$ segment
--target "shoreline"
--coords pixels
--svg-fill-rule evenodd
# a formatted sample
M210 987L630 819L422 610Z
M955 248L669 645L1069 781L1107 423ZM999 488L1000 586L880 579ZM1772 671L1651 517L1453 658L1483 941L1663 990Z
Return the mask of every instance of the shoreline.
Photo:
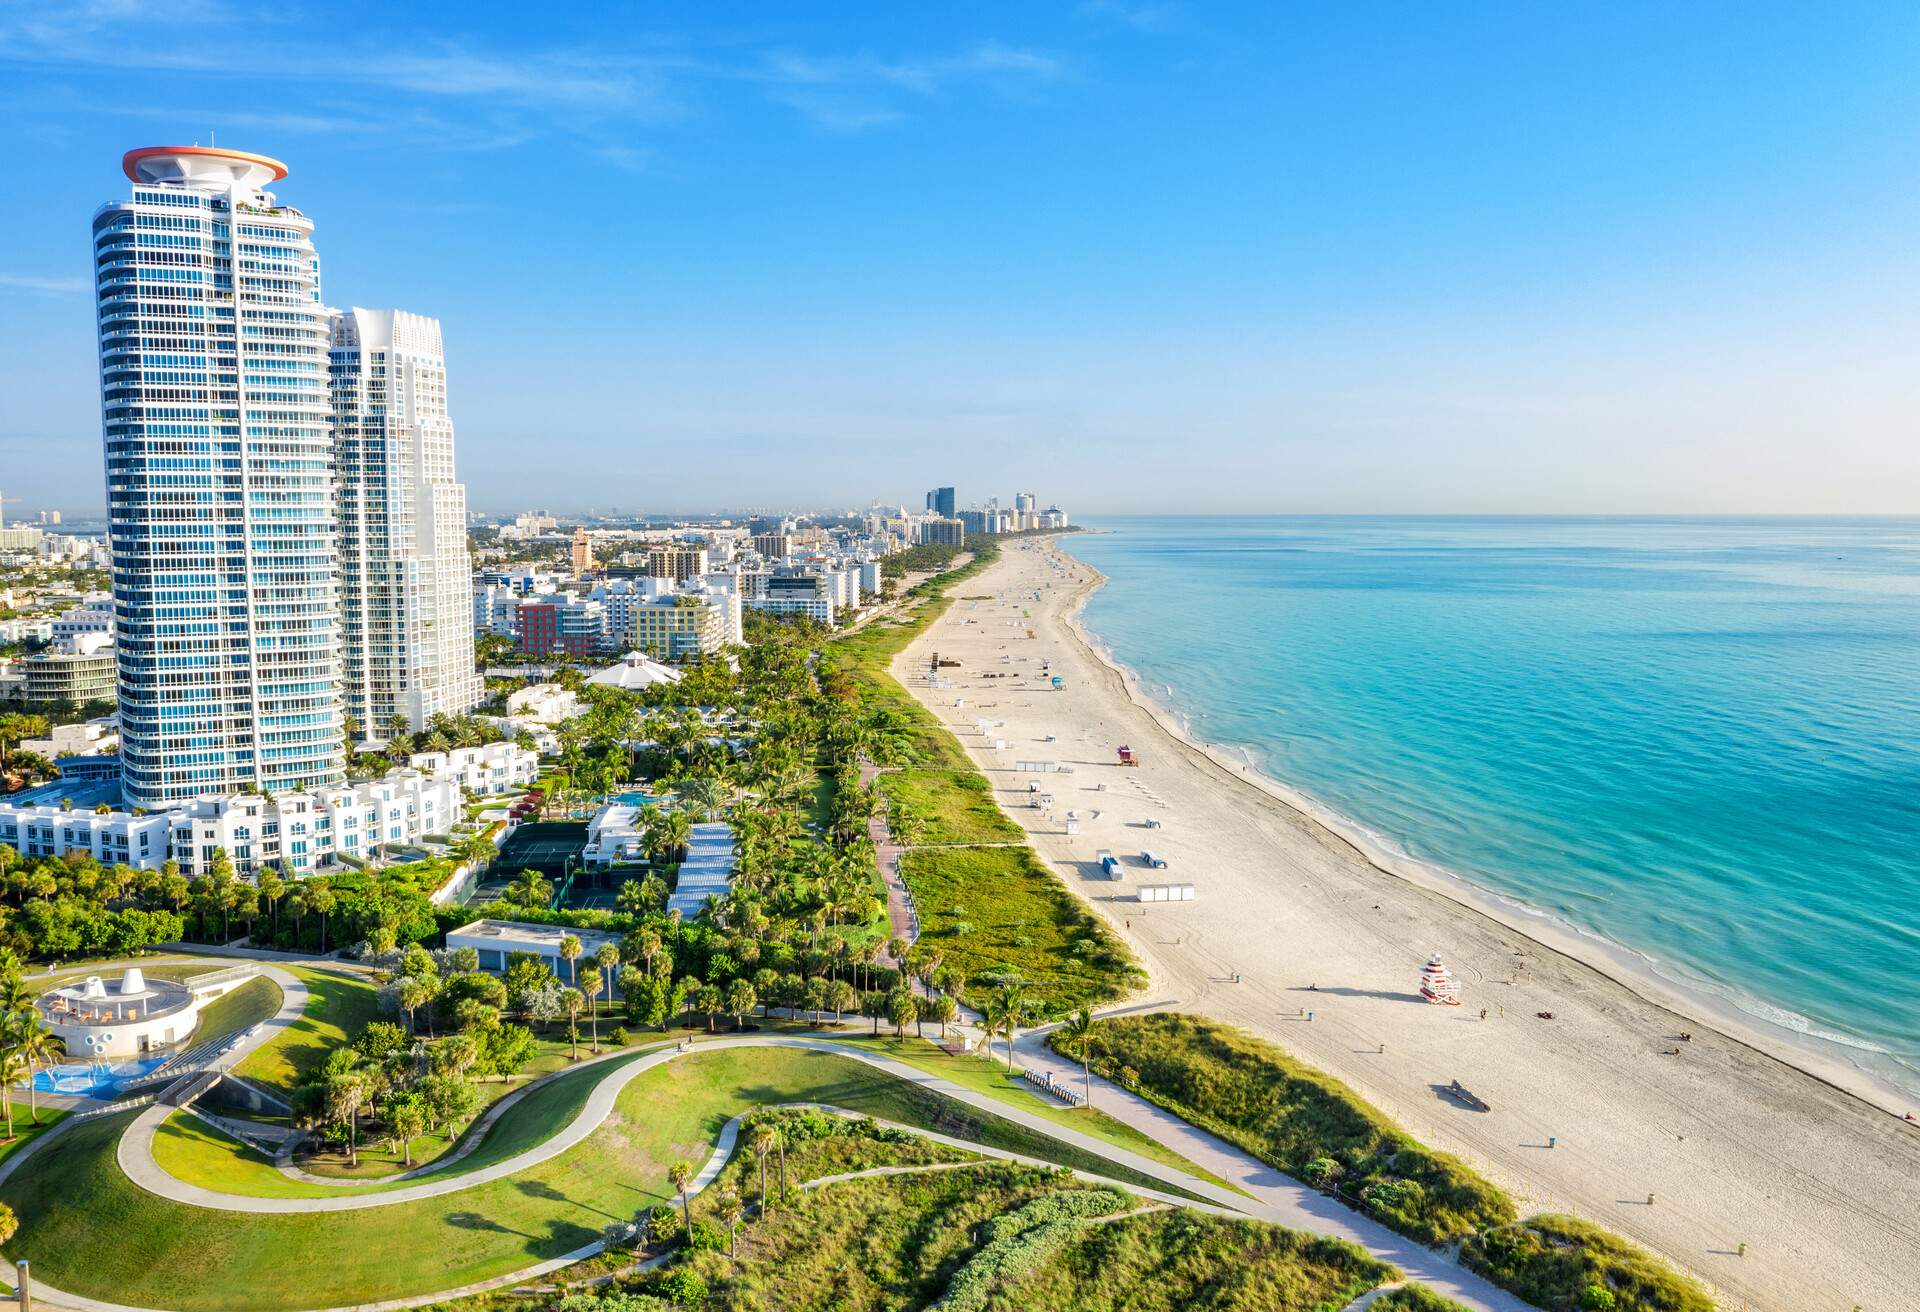
M1013 544L972 586L888 663L893 676L955 736L1046 868L1130 945L1151 983L1120 1009L1190 1011L1252 1032L1346 1085L1416 1141L1460 1158L1511 1193L1523 1213L1567 1213L1595 1223L1705 1279L1727 1307L1902 1306L1920 1278L1920 1129L1848 1089L1849 1071L1825 1078L1740 1036L1741 1025L1696 1023L1697 1003L1667 1003L1668 991L1549 923L1382 852L1226 749L1207 747L1076 619L1105 576L1069 554L1059 537ZM1436 946L1461 987L1461 1007L1434 1007L1412 989ZM1145 903L1138 890L1172 879L1195 889L1190 901ZM933 649L956 662L936 687L917 675ZM1489 1104L1486 1112L1468 1111L1446 1093L1456 1079ZM1116 763L1118 743L1144 748L1135 770ZM1034 770L1050 771L1048 802L1034 806Z
M1855 1063L1830 1050L1846 1044L1770 1022L1746 1010L1731 998L1716 996L1704 981L1695 988L1660 973L1658 959L1409 854L1395 851L1364 826L1251 763L1232 759L1237 749L1201 740L1191 729L1191 718L1153 695L1142 678L1084 623L1083 610L1096 592L1110 581L1102 571L1071 552L1061 539L1051 539L1050 548L1090 574L1091 580L1060 613L1066 629L1093 660L1106 667L1119 681L1130 700L1175 741L1235 779L1287 807L1346 846L1375 870L1439 895L1572 962L1594 971L1653 1006L1658 1006L1862 1102L1896 1120L1920 1103L1920 1089ZM1861 1048L1862 1053L1881 1053L1879 1048Z

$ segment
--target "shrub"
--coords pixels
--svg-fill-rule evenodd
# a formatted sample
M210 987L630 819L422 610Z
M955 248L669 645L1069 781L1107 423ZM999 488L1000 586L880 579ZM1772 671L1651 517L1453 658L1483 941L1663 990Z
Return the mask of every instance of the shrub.
M1040 1263L1071 1239L1085 1219L1109 1215L1128 1205L1128 1197L1116 1190L1092 1189L1054 1193L1041 1197L1008 1214L990 1220L981 1228L983 1244L953 1276L943 1297L927 1312L980 1312L1001 1282Z
M631 1037L627 1029L623 1026L617 1026L607 1036L610 1044L617 1047L625 1047L630 1043Z
M1551 1312L1603 1312L1621 1305L1639 1312L1713 1312L1714 1302L1701 1286L1634 1245L1598 1227L1568 1216L1542 1215L1468 1239L1460 1250L1462 1263L1525 1300Z
M646 1291L679 1306L700 1306L707 1301L709 1291L706 1282L699 1274L685 1267L676 1267L655 1276L647 1282Z
M696 1220L688 1232L685 1247L690 1251L696 1252L707 1251L722 1251L728 1247L727 1237L715 1226L704 1220Z
M660 1204L648 1210L646 1227L648 1237L654 1244L665 1244L673 1242L680 1235L683 1223L680 1212L670 1205Z

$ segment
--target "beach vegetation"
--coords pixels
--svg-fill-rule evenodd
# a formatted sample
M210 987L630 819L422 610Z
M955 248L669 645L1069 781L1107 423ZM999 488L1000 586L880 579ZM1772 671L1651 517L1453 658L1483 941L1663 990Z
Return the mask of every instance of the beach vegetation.
M1248 1033L1206 1018L1176 1012L1099 1020L1084 1040L1063 1029L1049 1036L1056 1049L1301 1180L1324 1189L1399 1232L1424 1243L1443 1245L1513 1221L1517 1214L1509 1196L1457 1159L1418 1144L1347 1086Z
M739 1233L738 1254L700 1253L686 1263L705 1278L714 1312L883 1312L916 1307L992 1312L1045 1308L1053 1312L1319 1312L1340 1308L1397 1273L1350 1245L1268 1225L1172 1208L1143 1208L1121 1189L1090 1187L1061 1170L988 1161L930 1168L914 1166L935 1145L916 1148L911 1135L871 1138L856 1122L818 1139L796 1141L789 1152L797 1194L790 1205L757 1211ZM798 1183L841 1174L848 1159L909 1168L904 1173L834 1180L797 1192ZM856 1157L838 1156L839 1145L861 1144ZM798 1113L768 1113L791 1125ZM724 1187L701 1197L726 1198Z
M918 820L911 835L895 834L900 841L931 846L989 843L1023 842L1024 835L1020 828L1007 818L995 802L989 782L975 770L900 770L879 775L878 787L887 800L890 823L895 814L904 813Z
M1119 999L1140 981L1136 964L1119 939L1024 846L912 850L901 859L901 874L922 910L920 945L939 949L947 968L963 972L969 982L969 997L1016 982L1022 987L1031 1018L1055 1018L1083 1006ZM960 917L943 908L974 907L970 914Z
M1645 1251L1602 1228L1570 1216L1545 1214L1467 1238L1459 1254L1464 1265L1534 1305L1552 1312L1713 1312L1714 1302L1704 1287Z

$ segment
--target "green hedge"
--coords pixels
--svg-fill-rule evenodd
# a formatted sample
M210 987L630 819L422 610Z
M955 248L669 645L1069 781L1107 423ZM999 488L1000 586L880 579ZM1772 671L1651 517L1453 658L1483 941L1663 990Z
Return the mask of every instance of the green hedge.
M982 1228L982 1245L953 1276L943 1297L929 1308L929 1312L981 1312L1002 1282L1040 1264L1067 1243L1087 1219L1111 1215L1128 1206L1128 1196L1114 1189L1071 1190L1047 1195L986 1223Z
M1465 1265L1521 1298L1552 1312L1713 1312L1714 1302L1703 1287L1643 1250L1601 1228L1569 1216L1547 1214L1467 1239L1460 1256Z
M1419 1145L1347 1086L1248 1033L1202 1017L1172 1012L1099 1021L1091 1041L1091 1067L1297 1178L1323 1188L1403 1234L1427 1244L1445 1243L1515 1220L1516 1208L1504 1192L1459 1160ZM1049 1039L1057 1049L1079 1061L1078 1046L1061 1031Z

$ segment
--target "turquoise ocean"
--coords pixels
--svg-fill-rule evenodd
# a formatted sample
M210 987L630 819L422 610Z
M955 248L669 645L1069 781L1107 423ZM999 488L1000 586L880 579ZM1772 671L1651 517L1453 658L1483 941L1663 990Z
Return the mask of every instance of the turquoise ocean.
M1202 741L1229 750L1384 846L1636 955L1647 970L1903 1087L1920 1085L1920 519L1393 518L1142 517L1101 519L1063 545L1109 577L1084 611L1085 627Z

